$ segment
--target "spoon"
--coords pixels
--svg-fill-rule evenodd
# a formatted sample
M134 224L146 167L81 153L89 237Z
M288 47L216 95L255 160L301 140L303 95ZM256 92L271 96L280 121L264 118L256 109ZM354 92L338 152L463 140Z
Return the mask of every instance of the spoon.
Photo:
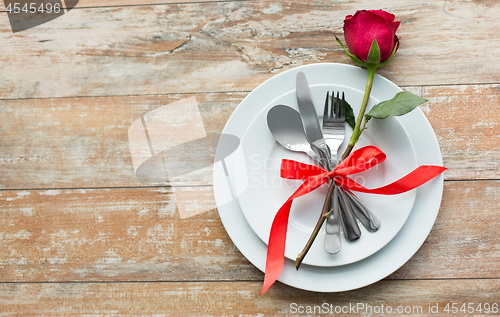
M285 148L292 151L303 152L313 159L317 165L322 166L320 157L312 150L311 146L304 133L302 122L299 113L292 108L284 105L277 105L270 109L267 116L268 127L278 143Z

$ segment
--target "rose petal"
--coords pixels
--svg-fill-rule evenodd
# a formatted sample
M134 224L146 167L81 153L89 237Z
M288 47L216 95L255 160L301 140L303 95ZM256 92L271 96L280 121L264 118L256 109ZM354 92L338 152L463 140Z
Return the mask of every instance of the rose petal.
M397 30L400 25L400 22L402 21L394 21L396 22L391 22L389 25L394 33L395 34Z
M401 21L394 21L395 19L395 15L392 14L383 10L369 10L369 11L378 15L384 18L386 22L391 28L394 33L396 33Z
M368 11L376 14L382 17L383 17L387 24L389 24L395 20L395 15L392 14L383 10L368 10Z

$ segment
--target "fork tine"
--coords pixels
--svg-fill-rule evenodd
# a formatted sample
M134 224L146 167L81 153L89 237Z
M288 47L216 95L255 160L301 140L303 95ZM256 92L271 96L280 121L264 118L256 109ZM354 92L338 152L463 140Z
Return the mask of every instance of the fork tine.
M329 106L328 108L329 102L329 93L327 90L325 104L324 109L323 120L328 117L328 112Z
M337 106L337 100L335 98L335 93L336 92L332 91L332 103L331 101L332 107L330 109L330 118L334 119L335 117L335 109Z
M340 110L341 104L340 106L339 92L337 92L336 97L336 102L335 117L338 119L340 116Z
M345 99L345 95L343 91L342 95L340 114L340 118L343 119L345 119L345 106L346 104Z

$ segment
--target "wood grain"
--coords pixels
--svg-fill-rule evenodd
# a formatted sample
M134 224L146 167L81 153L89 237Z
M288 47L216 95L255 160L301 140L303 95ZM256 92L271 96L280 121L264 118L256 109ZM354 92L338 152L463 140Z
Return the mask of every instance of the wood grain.
M496 109L500 102L500 85L477 85L443 86L422 87L422 95L430 101L421 107L436 132L441 149L445 166L449 169L446 173L448 179L500 179L500 136L498 132L500 128L500 114Z
M300 291L278 283L263 296L259 296L261 287L260 283L252 282L194 283L98 283L4 284L0 285L0 310L8 314L20 314L24 316L70 316L76 312L83 315L145 315L166 316L192 316L196 315L211 316L278 316L285 315L316 316L320 313L338 316L335 311L344 309L342 316L355 316L378 315L384 305L384 313L390 308L393 315L429 316L430 306L438 309L439 315L447 315L444 311L447 304L456 303L459 309L463 304L475 303L474 308L480 303L498 303L498 295L500 284L499 280L436 280L432 281L386 281L355 291L329 294ZM493 316L484 312L474 316ZM323 304L326 311L320 310ZM403 313L398 314L398 307Z
M0 191L0 243L1 275L3 281L22 282L119 281L248 280L261 280L263 275L238 252L225 231L215 209L194 217L181 219L175 207L175 198L171 189L159 188L116 188L108 189L42 190ZM500 181L461 182L446 182L443 203L436 224L423 247L411 260L390 278L405 279L456 278L500 278L500 239L496 231L500 223L500 213L495 202L500 200Z
M71 188L104 187L146 186L151 184L139 180L135 175L131 159L128 136L128 129L133 122L152 110L185 98L191 95L169 95L167 96L148 96L54 99L22 100L0 101L0 111L8 115L0 117L0 134L2 145L0 149L0 188ZM206 134L220 133L233 110L247 93L231 93L229 94L199 94L195 95ZM186 178L187 183L177 182L176 185L204 185L211 184L212 174L208 172L197 177ZM187 159L191 156L186 154L183 159Z
M342 22L345 16L363 7L380 7L394 13L402 22L398 32L401 42L401 47L394 61L379 72L400 86L487 83L497 83L500 79L500 64L491 62L491 52L499 51L499 42L490 40L498 34L500 23L496 14L499 5L494 1L485 6L475 2L458 1L410 2L402 0L396 1L320 2L309 0L301 3L285 1L247 1L213 2L78 9L50 22L16 34L11 33L8 19L0 19L0 39L6 51L0 57L0 98L30 98L74 96L97 96L194 92L249 91L276 73L304 64L320 62L350 63L333 36L342 36Z
M159 188L144 188L140 189L92 189L24 191L9 191L1 193L1 247L0 252L2 281L60 281L167 280L244 279L260 277L256 270L237 250L228 237L215 210L188 219L180 219L171 189Z
M217 0L108 0L104 2L103 1L89 0L79 0L77 6L72 9L76 9L74 10L96 7L104 7L127 6L133 6L156 5L174 4L187 3L197 3L204 2L219 1ZM5 5L3 0L0 4L0 10L5 12ZM225 0L226 2L233 1L249 1L247 0Z

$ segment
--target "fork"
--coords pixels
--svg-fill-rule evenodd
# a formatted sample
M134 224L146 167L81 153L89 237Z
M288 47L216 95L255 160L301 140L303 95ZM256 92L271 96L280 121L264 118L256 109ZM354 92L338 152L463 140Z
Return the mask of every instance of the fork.
M364 203L349 190L342 188L342 192L346 196L349 203L354 214L365 228L370 232L374 232L378 230L381 224L379 220ZM329 111L338 114L334 115L340 120L345 120L345 96L342 92L342 99L339 99L339 94L338 92L336 98L333 98L333 93L331 103L333 104L332 109L334 109ZM338 144L342 144L344 137L344 133L343 131L341 141L336 135L332 141L327 141L327 143L331 142L332 146L337 149L335 152L331 151L332 157L332 168L337 165L336 157L339 146ZM337 129L339 123L331 118L335 116L330 113L327 117L326 122L323 118L323 128L326 134L330 136L329 129L329 125ZM345 130L345 126L340 123L341 129ZM328 101L328 92L327 94L327 100L325 103L325 109ZM360 237L353 236L354 240ZM336 132L337 134L341 132Z
M360 237L361 233L352 209L350 201L351 197L343 190L336 186L334 191L330 207L332 211L327 220L325 242L325 250L329 253L337 253L340 249L340 226L341 224L346 240L353 241ZM343 92L340 100L338 91L336 98L334 93L327 92L326 97L323 118L323 135L331 153L332 168L337 165L337 152L345 137L345 96ZM336 185L332 180L331 187Z
M342 101L340 101L338 91L335 99L333 91L330 99L330 93L327 92L324 109L322 129L323 127L323 134L331 153L331 162L332 167L337 165L337 152L343 141L345 136L345 96L342 92Z

